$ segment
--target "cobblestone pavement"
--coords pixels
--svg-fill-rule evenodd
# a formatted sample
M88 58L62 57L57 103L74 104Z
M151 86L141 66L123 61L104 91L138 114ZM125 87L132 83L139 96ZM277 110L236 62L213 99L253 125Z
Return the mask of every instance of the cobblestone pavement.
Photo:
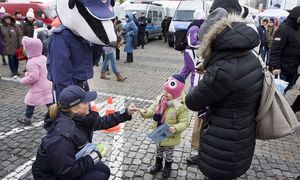
M128 77L127 82L117 82L114 77L110 74L111 80L99 80L100 67L95 68L95 76L90 82L91 88L99 92L99 96L98 101L103 101L110 95L115 99L117 109L121 109L123 104L127 105L132 102L139 107L146 107L150 105L152 101L161 91L161 86L165 79L174 72L178 72L182 65L182 55L169 48L160 41L152 41L147 45L145 50L138 49L134 53L134 63L130 64L125 64L118 61L118 67L121 73ZM31 173L31 164L34 159L37 148L45 132L42 128L42 117L47 108L43 107L37 108L33 118L33 126L25 127L17 123L16 118L24 115L25 108L23 100L28 88L9 81L0 80L0 179L33 179ZM155 144L152 143L147 136L150 131L151 120L142 121L144 120L137 115L132 120L122 125L123 129L120 133L112 134L108 134L101 132L96 132L94 136L94 142L103 142L111 145L108 155L103 160L111 169L111 179L135 179L139 180L146 179L161 179L161 172L154 176L149 174L150 167L154 164L155 154ZM293 179L300 174L300 133L298 132L282 139L267 141L257 141L255 153L250 169L240 179ZM187 166L186 159L191 153L196 155L196 152L191 151L190 144L194 115L190 111L191 125L183 134L181 144L175 148L173 170L170 179L203 179L202 173L198 170L196 166ZM0 74L5 77L9 76L8 67L0 65ZM291 102L298 92L294 91L287 96ZM22 61L20 71L25 67ZM124 53L121 59L125 59Z

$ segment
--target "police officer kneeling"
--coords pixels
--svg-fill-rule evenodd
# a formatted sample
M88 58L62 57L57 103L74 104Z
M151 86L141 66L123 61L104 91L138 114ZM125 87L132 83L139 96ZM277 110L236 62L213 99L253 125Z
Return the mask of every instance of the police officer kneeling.
M32 168L33 178L39 180L43 179L48 180L61 179L68 180L66 179L87 180L100 179L102 180L109 179L110 173L110 169L105 164L100 161L102 157L100 152L96 150L92 151L91 153L76 160L74 155L78 152L88 143L92 143L93 131L95 130L108 129L128 120L131 120L133 114L136 110L135 106L132 104L126 109L124 113L116 112L107 116L100 117L98 113L89 111L89 103L97 98L97 92L85 92L78 86L73 86L73 85L64 89L60 95L58 103L50 107L45 119L44 127L48 133L42 140L42 142L38 149L35 162L33 164Z

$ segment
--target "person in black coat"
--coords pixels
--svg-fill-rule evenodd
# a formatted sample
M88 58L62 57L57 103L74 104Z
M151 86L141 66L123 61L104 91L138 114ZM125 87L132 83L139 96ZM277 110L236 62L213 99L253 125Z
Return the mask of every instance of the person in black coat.
M137 31L134 35L134 49L137 49L137 46L139 46L138 32ZM136 12L134 12L132 13L133 17L133 20L138 29L139 29L139 23L137 18L136 17Z
M269 23L269 19L265 18L264 17L261 21L261 23L257 28L258 32L260 36L261 42L259 52L264 62L266 62L266 59L265 59L267 52L268 54L269 49L268 46L269 48L266 32L267 34L267 30L266 27L267 27Z
M203 128L201 131L199 155L199 161L198 165L203 174L211 180L227 180L237 178L246 172L250 167L255 147L255 121L262 89L263 81L263 76L260 63L256 56L252 51L259 44L260 40L259 36L254 29L246 25L245 20L239 16L233 15L229 15L213 23L202 40L202 44L200 50L200 54L204 60L202 67L204 70L204 76L199 82L198 86L194 87L186 96L186 104L189 109L193 111L200 111L204 114L203 119ZM206 113L202 112L206 109Z
M132 103L124 113L116 112L106 116L100 117L98 113L89 111L89 102L90 102L96 99L97 95L96 91L86 92L78 86L70 85L62 91L58 100L58 104L51 106L45 120L44 128L46 129L47 133L38 149L35 161L32 166L32 171L34 179L56 180L60 179L65 180L94 180L99 179L104 180L109 179L110 171L108 167L103 163L101 161L102 155L97 148L86 155L76 160L75 155L92 140L94 130L108 129L128 120L131 120L133 114L136 110L135 106Z
M275 76L280 74L280 78L290 83L285 90L286 92L293 87L297 80L299 75L297 71L300 64L300 34L299 30L300 24L300 6L297 6L292 10L287 18L287 22L281 25L276 32L274 38L270 54L270 60L269 64L272 72Z
M139 25L138 28L138 44L141 45L142 49L144 49L145 41L145 35L147 24L147 18L144 16L146 15L145 12L142 12L141 15L142 16L138 18Z

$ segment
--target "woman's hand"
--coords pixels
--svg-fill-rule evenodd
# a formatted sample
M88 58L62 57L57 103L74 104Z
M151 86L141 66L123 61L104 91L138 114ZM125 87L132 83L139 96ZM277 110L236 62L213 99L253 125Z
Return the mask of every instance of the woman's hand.
M281 73L281 69L275 69L272 71L273 75L279 75Z
M197 68L195 68L197 73L200 74L201 74L205 73L204 66L203 68L203 63L199 63L196 67Z
M140 109L136 108L136 107L132 102L128 107L128 114L131 116L132 115Z

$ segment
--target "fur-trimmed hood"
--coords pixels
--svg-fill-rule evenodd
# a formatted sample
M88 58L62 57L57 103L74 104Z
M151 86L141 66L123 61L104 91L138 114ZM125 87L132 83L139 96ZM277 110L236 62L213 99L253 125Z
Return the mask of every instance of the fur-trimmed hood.
M259 45L260 39L258 33L252 28L246 25L245 20L237 15L231 14L227 16L229 17L225 17L218 21L213 25L211 27L207 34L203 38L200 50L200 55L205 61L209 61L210 57L216 53L229 52L240 52L250 50L254 48Z

